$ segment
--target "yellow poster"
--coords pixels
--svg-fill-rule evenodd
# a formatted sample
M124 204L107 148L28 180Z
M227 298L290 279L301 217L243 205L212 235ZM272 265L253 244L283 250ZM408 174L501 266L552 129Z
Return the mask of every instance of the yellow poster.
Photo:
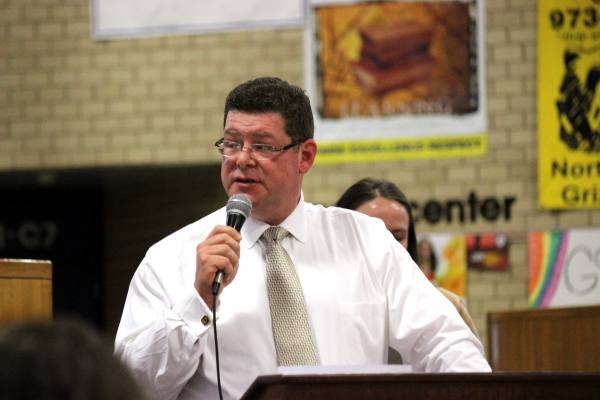
M462 235L446 233L437 233L428 235L419 235L418 240L418 265L427 277L436 285L444 288L462 297L465 297L467 260L466 262L467 250L466 237Z
M538 180L541 207L555 209L580 209L600 207L600 92L598 83L600 79L600 0L538 0Z

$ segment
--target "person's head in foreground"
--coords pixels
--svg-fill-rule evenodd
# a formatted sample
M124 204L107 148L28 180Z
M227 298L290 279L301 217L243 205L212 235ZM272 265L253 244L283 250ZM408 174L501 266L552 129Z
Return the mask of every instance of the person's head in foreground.
M112 353L112 348L105 343L92 328L78 320L59 320L55 321L30 321L15 323L0 329L0 398L7 400L140 400L145 398L129 371Z

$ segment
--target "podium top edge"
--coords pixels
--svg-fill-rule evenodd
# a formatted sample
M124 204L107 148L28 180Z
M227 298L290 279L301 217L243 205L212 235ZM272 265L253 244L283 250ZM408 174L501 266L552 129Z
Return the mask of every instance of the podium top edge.
M600 371L594 372L580 371L582 372L570 371L530 371L524 372L518 371L510 372L506 371L496 372L467 373L459 372L429 373L417 372L393 373L370 373L326 374L300 374L296 375L288 374L278 374L262 375L257 377L256 381L268 382L279 381L296 381L309 380L313 381L324 380L340 380L338 381L350 380L354 381L359 380L368 381L368 380L391 381L401 380L408 381L460 381L464 382L469 380L494 382L495 381L548 381L593 380L600 383Z
M0 258L0 278L32 279L52 279L52 262L48 260L20 259L12 259Z

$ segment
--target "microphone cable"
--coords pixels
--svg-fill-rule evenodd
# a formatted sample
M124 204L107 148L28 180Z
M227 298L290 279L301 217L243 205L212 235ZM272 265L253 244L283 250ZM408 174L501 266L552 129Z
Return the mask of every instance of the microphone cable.
M239 233L245 221L251 214L252 204L251 200L244 194L233 194L229 199L226 205L226 212L227 216L226 221L227 226L234 227ZM220 400L223 400L220 373L220 366L217 331L216 310L216 301L224 276L224 271L220 270L216 272L211 289L213 297L213 305L212 309L213 319L213 326L217 379L218 392Z
M220 369L219 352L218 345L216 315L216 304L217 294L213 294L213 305L212 309L213 319L213 330L214 336L215 352L216 364L217 380L219 399L223 400L221 383L220 374Z

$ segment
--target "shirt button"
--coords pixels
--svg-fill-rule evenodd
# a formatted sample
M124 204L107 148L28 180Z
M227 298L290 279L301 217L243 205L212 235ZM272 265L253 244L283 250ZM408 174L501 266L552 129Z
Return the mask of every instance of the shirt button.
M206 315L204 315L201 319L202 324L206 326L207 325L209 324L210 320L208 316Z

